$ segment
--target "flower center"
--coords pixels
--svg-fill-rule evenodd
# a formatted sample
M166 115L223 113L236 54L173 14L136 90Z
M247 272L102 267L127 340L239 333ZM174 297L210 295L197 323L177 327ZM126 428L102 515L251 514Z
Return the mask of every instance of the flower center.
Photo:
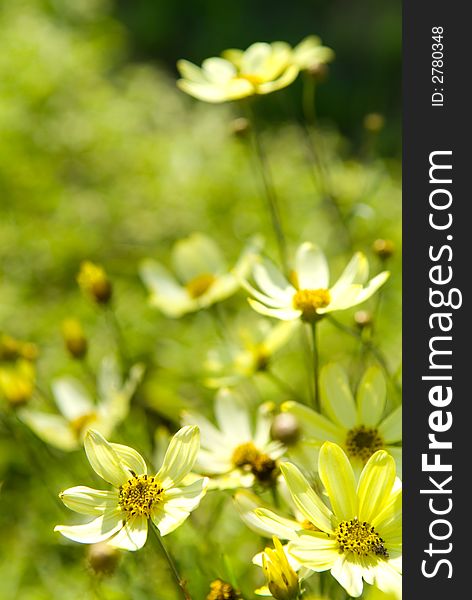
M82 440L81 439L85 431L93 422L97 420L97 415L93 412L91 413L87 413L76 418L72 420L69 424L74 434L78 440Z
M388 558L388 553L384 545L384 541L370 524L366 522L359 522L356 518L349 521L344 521L340 522L335 531L336 539L340 547L341 551L347 553L351 552L359 556L365 557L374 555Z
M232 456L232 461L235 467L243 469L252 472L260 483L273 483L278 470L276 462L267 455L259 451L252 442L247 442L236 447Z
M128 512L130 516L134 516L138 515L142 516L149 517L154 504L162 501L162 497L164 490L161 486L160 482L155 479L157 478L146 475L139 476L135 475L119 488L119 504L124 511Z
M234 589L231 584L225 582L219 579L217 579L210 584L210 592L207 596L207 600L237 600L241 598L239 592Z
M306 321L312 321L320 318L321 316L317 311L328 306L331 300L329 290L321 288L316 290L306 289L298 290L294 295L292 301L294 308L302 312L302 319Z
M213 274L207 273L197 276L189 281L185 286L190 296L195 299L200 297L207 292L207 291L213 284L216 280L216 278Z
M346 441L346 448L349 455L354 458L360 458L364 463L378 450L384 447L383 441L376 428L369 428L362 425L348 431Z

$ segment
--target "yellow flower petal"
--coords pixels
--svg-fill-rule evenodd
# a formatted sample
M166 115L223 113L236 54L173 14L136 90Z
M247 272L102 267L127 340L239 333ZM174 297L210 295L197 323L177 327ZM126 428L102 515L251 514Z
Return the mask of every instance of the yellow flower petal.
M329 497L333 511L340 521L345 520L349 521L357 516L358 508L356 489L356 482L353 470L348 458L342 449L336 444L329 442L325 442L320 450L319 459L319 474L322 482L325 487Z
M358 423L371 427L375 427L379 422L385 409L386 395L386 384L384 375L380 368L376 366L371 366L365 373L359 385L359 390L357 395L358 411Z
M333 422L346 429L352 429L356 424L357 420L356 407L347 376L344 370L336 364L330 364L322 368L320 375L320 390L322 409Z
M360 477L358 486L359 508L359 520L371 523L383 507L390 495L395 481L396 472L394 459L385 451L380 450L373 454L370 458L363 470Z

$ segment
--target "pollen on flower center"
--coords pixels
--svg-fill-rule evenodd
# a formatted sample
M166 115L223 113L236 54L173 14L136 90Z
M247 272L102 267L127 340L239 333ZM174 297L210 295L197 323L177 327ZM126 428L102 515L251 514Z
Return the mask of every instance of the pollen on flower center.
M344 521L340 522L335 531L336 539L342 552L347 553L353 553L359 556L365 557L370 556L378 556L388 558L388 553L384 545L384 541L370 524L366 522L361 522L356 518L349 521Z
M162 496L164 491L160 483L156 478L145 475L139 476L135 475L119 488L119 504L124 511L128 512L130 516L134 516L139 515L149 517L152 509L154 505L163 500Z
M216 280L216 277L212 274L206 273L197 276L189 281L187 282L186 286L185 286L190 296L195 299L200 297L207 292Z
M292 302L294 308L301 311L303 320L310 321L320 318L321 315L317 312L319 308L324 308L328 306L331 300L330 294L329 290L322 288L314 290L310 289L303 289L299 290L294 294Z
M232 461L235 467L247 470L253 473L260 483L272 483L278 470L276 462L267 455L256 448L253 442L247 442L236 447L232 456Z
M346 448L349 455L354 458L360 458L364 463L377 451L383 448L383 441L376 428L371 428L361 425L348 431L346 441Z

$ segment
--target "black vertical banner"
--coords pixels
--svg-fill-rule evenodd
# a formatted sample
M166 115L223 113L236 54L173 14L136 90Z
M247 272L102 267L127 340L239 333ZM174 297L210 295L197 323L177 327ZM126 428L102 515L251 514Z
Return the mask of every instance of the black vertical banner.
M404 599L444 600L472 597L468 575L472 570L466 563L471 551L472 467L471 386L469 382L472 369L470 342L472 316L464 282L471 271L472 244L470 179L472 175L471 150L470 51L468 47L471 36L470 22L466 15L468 3L459 1L414 0L403 2L403 109L404 119L403 142L403 209L404 265L403 289L404 381L403 399L404 411L404 507L403 529L404 551Z

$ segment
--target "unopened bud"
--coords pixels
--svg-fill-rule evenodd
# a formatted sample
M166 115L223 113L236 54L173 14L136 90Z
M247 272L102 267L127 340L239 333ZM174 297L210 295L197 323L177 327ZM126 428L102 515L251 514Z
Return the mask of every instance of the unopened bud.
M374 241L372 248L375 253L383 260L390 258L393 254L395 250L394 244L391 240L385 239L378 239Z
M219 579L217 579L210 584L210 591L205 600L242 600L242 596L240 595L239 591L234 589L232 585Z
M271 429L271 435L273 439L281 442L286 445L292 445L298 441L301 432L299 423L296 417L292 414L283 412L275 416Z
M89 546L87 552L87 562L95 574L100 575L110 575L115 571L120 557L120 553L117 549L105 543L97 543Z
M16 363L0 367L0 392L11 406L15 407L27 403L33 394L35 387L35 379L36 373L34 365L30 362L24 359L20 359Z
M101 266L85 260L81 265L77 280L80 287L84 293L90 296L93 300L99 304L107 304L111 300L112 294L112 285L105 271Z
M277 600L296 600L299 596L300 589L298 577L288 560L280 540L274 536L273 539L274 545L274 549L268 548L265 549L262 556L263 568L269 590L273 597Z
M321 63L315 63L306 69L306 71L309 75L317 81L320 82L324 81L328 75L329 69L328 65Z
M385 121L384 117L378 113L368 113L364 118L364 128L368 131L372 133L377 133L383 129Z
M62 324L62 333L65 345L68 351L73 358L81 359L86 356L88 348L88 343L79 320L73 319L66 319Z
M354 315L354 320L358 328L362 329L371 325L372 323L372 315L369 311L365 310L358 310Z
M233 120L230 125L230 130L233 135L240 137L245 137L248 132L250 131L251 125L249 120L243 117L240 117Z

